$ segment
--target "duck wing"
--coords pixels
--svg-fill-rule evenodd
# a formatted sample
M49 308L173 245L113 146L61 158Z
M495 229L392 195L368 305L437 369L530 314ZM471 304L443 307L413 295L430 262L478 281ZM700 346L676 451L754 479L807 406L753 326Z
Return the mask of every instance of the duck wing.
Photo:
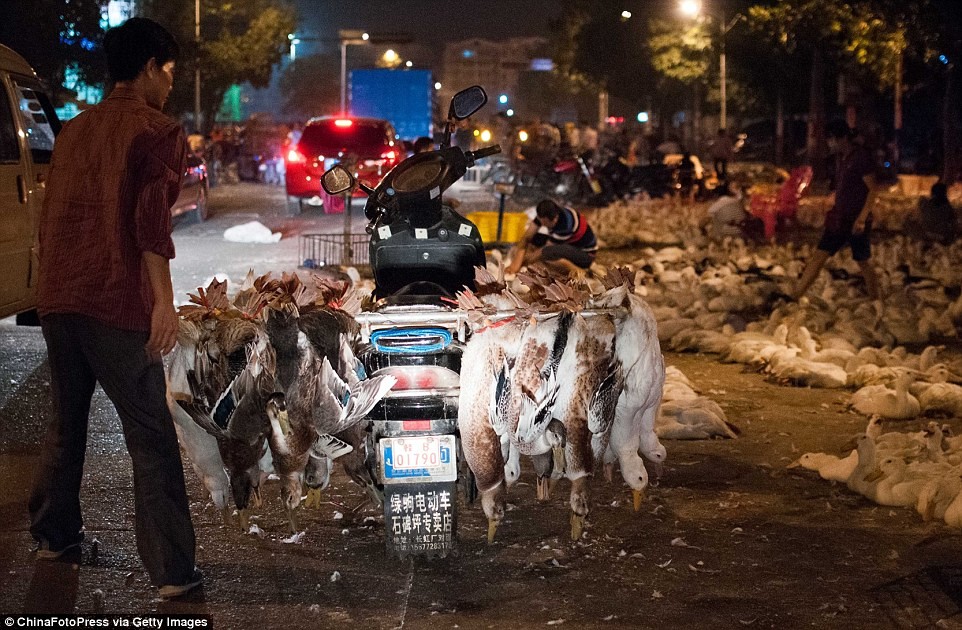
M489 404L490 423L495 432L502 437L506 433L512 398L511 365L507 356L502 356L503 361L500 368L496 368L494 386L491 390L492 395Z
M533 395L524 390L521 394L520 411L515 436L519 452L530 455L534 452L538 440L544 433L550 421L559 392L559 384L555 372L551 370Z
M389 375L377 376L358 382L350 387L336 374L328 360L324 356L321 372L321 378L323 386L319 388L319 397L318 406L315 412L315 427L319 434L326 433L336 433L346 430L362 419L396 383L396 379Z
M592 434L609 434L614 418L618 400L624 388L624 373L620 361L614 360L609 365L608 372L593 394L588 407L588 427Z

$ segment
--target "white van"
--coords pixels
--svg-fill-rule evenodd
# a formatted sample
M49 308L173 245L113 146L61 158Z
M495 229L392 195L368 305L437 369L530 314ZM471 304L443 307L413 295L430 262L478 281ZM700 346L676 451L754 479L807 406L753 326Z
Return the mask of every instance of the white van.
M30 65L10 48L0 45L0 318L34 309L37 274L37 234L38 220L55 137L60 125L48 94Z

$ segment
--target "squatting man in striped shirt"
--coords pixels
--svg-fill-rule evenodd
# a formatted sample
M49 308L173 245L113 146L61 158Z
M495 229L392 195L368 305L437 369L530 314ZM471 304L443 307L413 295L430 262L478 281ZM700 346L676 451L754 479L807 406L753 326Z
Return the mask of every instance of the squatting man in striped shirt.
M575 210L561 206L548 198L537 204L535 219L527 226L526 231L512 251L506 273L515 274L525 265L541 262L560 272L574 274L584 274L591 266L594 261L597 250L597 239L586 219Z

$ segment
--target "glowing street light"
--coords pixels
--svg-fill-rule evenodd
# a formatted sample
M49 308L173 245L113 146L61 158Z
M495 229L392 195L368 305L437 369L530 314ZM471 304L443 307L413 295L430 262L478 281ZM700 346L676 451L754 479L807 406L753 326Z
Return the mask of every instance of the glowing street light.
M702 5L701 0L682 0L679 4L679 10L682 14L692 18L696 17L701 13Z
M723 10L719 7L719 12L713 16L718 19L720 35L719 45L720 49L719 63L720 85L720 128L727 129L727 70L725 46L726 35L736 22L744 17L740 14L736 15L730 22L726 22ZM683 15L693 18L698 17L702 10L702 0L679 0L678 9Z
M398 53L392 49L388 49L383 53L383 57L384 61L388 63L393 64L397 62L399 58Z
M409 68L413 67L413 61L409 60L405 62L405 67Z
M507 104L508 102L508 95L506 94L501 94L499 97L499 103L502 104Z
M441 90L442 86L441 82L435 82L434 87L437 90Z
M622 21L626 21L630 19L632 15L631 11L625 10L621 12L621 17Z

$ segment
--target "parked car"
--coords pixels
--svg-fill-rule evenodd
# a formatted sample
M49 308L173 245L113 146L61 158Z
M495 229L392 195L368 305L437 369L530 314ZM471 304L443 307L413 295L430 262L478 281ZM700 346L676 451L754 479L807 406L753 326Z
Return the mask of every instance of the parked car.
M0 318L18 314L18 323L31 321L21 317L34 312L38 261L36 246L38 220L55 137L61 126L46 90L26 60L10 48L0 45L0 214L3 218L0 228Z
M192 154L188 154L186 171L183 179L180 194L171 209L171 215L176 217L187 213L192 213L192 217L195 222L203 222L209 217L208 203L209 185L209 175L206 163L203 158Z
M321 175L335 163L340 162L351 168L361 182L372 187L376 186L384 174L404 158L404 149L391 123L387 120L361 117L336 117L328 116L308 120L297 144L289 148L285 157L286 166L285 183L289 201L296 202L299 211L307 199L317 203L317 198L323 198L325 194L321 188Z

